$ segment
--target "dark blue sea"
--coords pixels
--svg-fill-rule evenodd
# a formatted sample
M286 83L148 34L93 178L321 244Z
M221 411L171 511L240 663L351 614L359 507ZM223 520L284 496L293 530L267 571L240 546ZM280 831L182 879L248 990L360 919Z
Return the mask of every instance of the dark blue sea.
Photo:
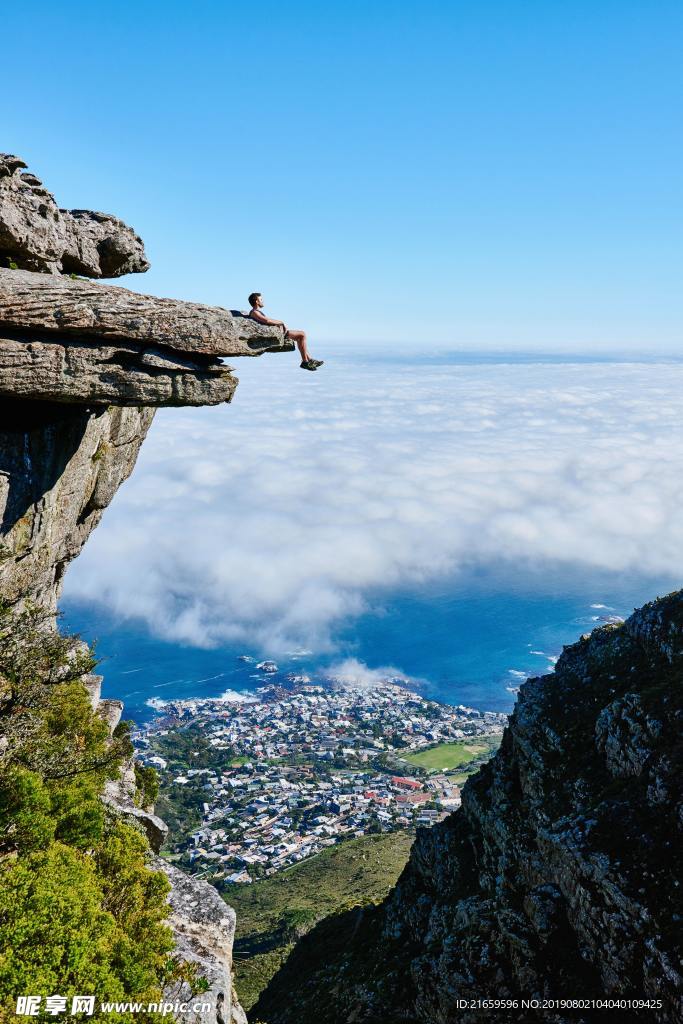
M516 689L525 677L552 673L554 661L566 645L613 617L627 617L634 608L672 589L675 581L619 574L579 574L567 566L544 567L542 572L507 566L493 573L473 573L439 585L392 594L375 593L372 611L342 626L337 636L335 654L294 651L277 659L281 679L287 673L323 674L331 662L354 657L371 668L390 666L410 677L425 696L447 703L469 705L486 710L511 711ZM264 682L254 665L237 659L248 654L259 660L269 652L233 647L202 649L164 641L150 634L141 622L114 619L104 611L65 601L63 627L95 642L105 681L102 695L125 701L126 716L142 723L154 713L146 702L151 698L215 697L227 691L248 692Z

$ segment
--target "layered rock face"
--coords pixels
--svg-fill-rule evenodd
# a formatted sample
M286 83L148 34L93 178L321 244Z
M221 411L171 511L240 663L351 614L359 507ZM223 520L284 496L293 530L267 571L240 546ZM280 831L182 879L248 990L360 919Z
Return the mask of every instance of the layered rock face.
M222 356L251 356L294 348L279 328L268 328L223 309L153 297L61 274L106 278L148 269L141 239L117 218L98 213L60 210L39 180L23 171L25 164L16 157L0 156L0 600L13 604L29 601L55 612L65 570L80 550L130 471L159 406L213 405L230 400L238 381L221 361ZM231 968L234 915L209 884L187 878L155 857L152 865L171 877L170 918L180 956L194 963L209 987L201 996L212 1008L202 1019L221 1024L245 1024L246 1019L232 991ZM166 826L148 809L136 808L131 763L103 797L120 815L142 827L157 852ZM99 700L99 677L90 676L83 680L97 709L113 729L121 715L121 702Z
M303 939L254 1009L255 1016L270 1024L366 1022L380 1023L471 1024L491 1017L499 1022L681 1021L682 1011L680 848L683 828L682 775L683 591L643 607L622 626L602 627L563 652L554 674L528 681L522 688L498 755L464 786L462 808L437 827L419 831L408 865L395 889L381 907L354 911L321 925ZM654 1008L641 1011L625 1003L612 1013L586 1005L573 1009L543 1008L543 1000L652 999ZM536 1006L489 1009L472 1007L470 999L538 1000Z
M218 404L230 400L238 383L220 357L253 356L272 351L292 350L293 344L284 338L282 328L267 326L221 308L144 295L121 288L80 280L0 269L0 395L72 403L160 406Z
M67 403L132 406L210 405L230 401L238 381L221 361L222 357L260 355L264 352L294 349L281 328L258 324L246 316L217 307L154 297L82 279L120 276L149 269L142 240L120 220L109 215L83 210L61 211L51 195L18 157L0 154L0 397Z

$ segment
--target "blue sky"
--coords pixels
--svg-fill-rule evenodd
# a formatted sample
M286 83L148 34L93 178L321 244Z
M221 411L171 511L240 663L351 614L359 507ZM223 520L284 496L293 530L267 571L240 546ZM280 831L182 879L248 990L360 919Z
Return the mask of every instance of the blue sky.
M681 346L682 146L681 141L683 6L666 0L419 2L274 3L164 2L53 5L4 6L2 148L22 155L65 205L104 209L126 218L145 237L154 269L130 283L143 290L235 307L253 287L264 291L269 310L323 339L408 342L413 345L568 350L675 350Z

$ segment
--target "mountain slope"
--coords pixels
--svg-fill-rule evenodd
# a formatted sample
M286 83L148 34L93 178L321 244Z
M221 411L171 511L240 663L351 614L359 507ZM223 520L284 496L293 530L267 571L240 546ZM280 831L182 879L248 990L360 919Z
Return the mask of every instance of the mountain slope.
M602 627L565 650L552 675L529 680L522 689L498 754L464 787L462 808L437 827L419 832L406 868L394 890L378 909L353 911L322 923L302 940L255 1007L254 1018L276 1024L312 1021L467 1023L491 1013L462 1002L473 999L653 999L661 1004L643 1012L643 1019L670 1022L681 1020L680 888L674 867L682 823L680 726L683 713L683 591L646 605L622 625ZM496 1021L607 1020L604 1011L525 1008L498 1009ZM640 1019L638 1009L625 1004L618 1020Z

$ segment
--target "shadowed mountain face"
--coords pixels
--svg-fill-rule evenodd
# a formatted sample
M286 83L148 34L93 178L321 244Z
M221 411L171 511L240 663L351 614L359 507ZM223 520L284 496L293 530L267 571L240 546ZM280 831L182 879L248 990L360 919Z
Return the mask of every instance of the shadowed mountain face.
M345 1022L461 1024L484 1020L488 1011L467 1008L466 999L508 999L647 998L661 1001L660 1007L639 1012L627 1007L613 1017L601 1010L549 1011L534 1007L495 1011L496 1021L656 1020L670 1024L681 1019L680 887L675 866L683 822L680 731L683 714L683 590L642 608L623 625L602 627L564 651L554 674L530 680L523 686L499 753L464 787L462 808L440 825L420 832L403 875L384 904L326 920L302 941L256 1005L253 1018L273 1024L341 1023Z
M0 418L0 598L11 603L27 598L54 612L67 566L78 554L120 486L133 469L141 445L154 416L153 408L87 407L83 405L2 399Z

